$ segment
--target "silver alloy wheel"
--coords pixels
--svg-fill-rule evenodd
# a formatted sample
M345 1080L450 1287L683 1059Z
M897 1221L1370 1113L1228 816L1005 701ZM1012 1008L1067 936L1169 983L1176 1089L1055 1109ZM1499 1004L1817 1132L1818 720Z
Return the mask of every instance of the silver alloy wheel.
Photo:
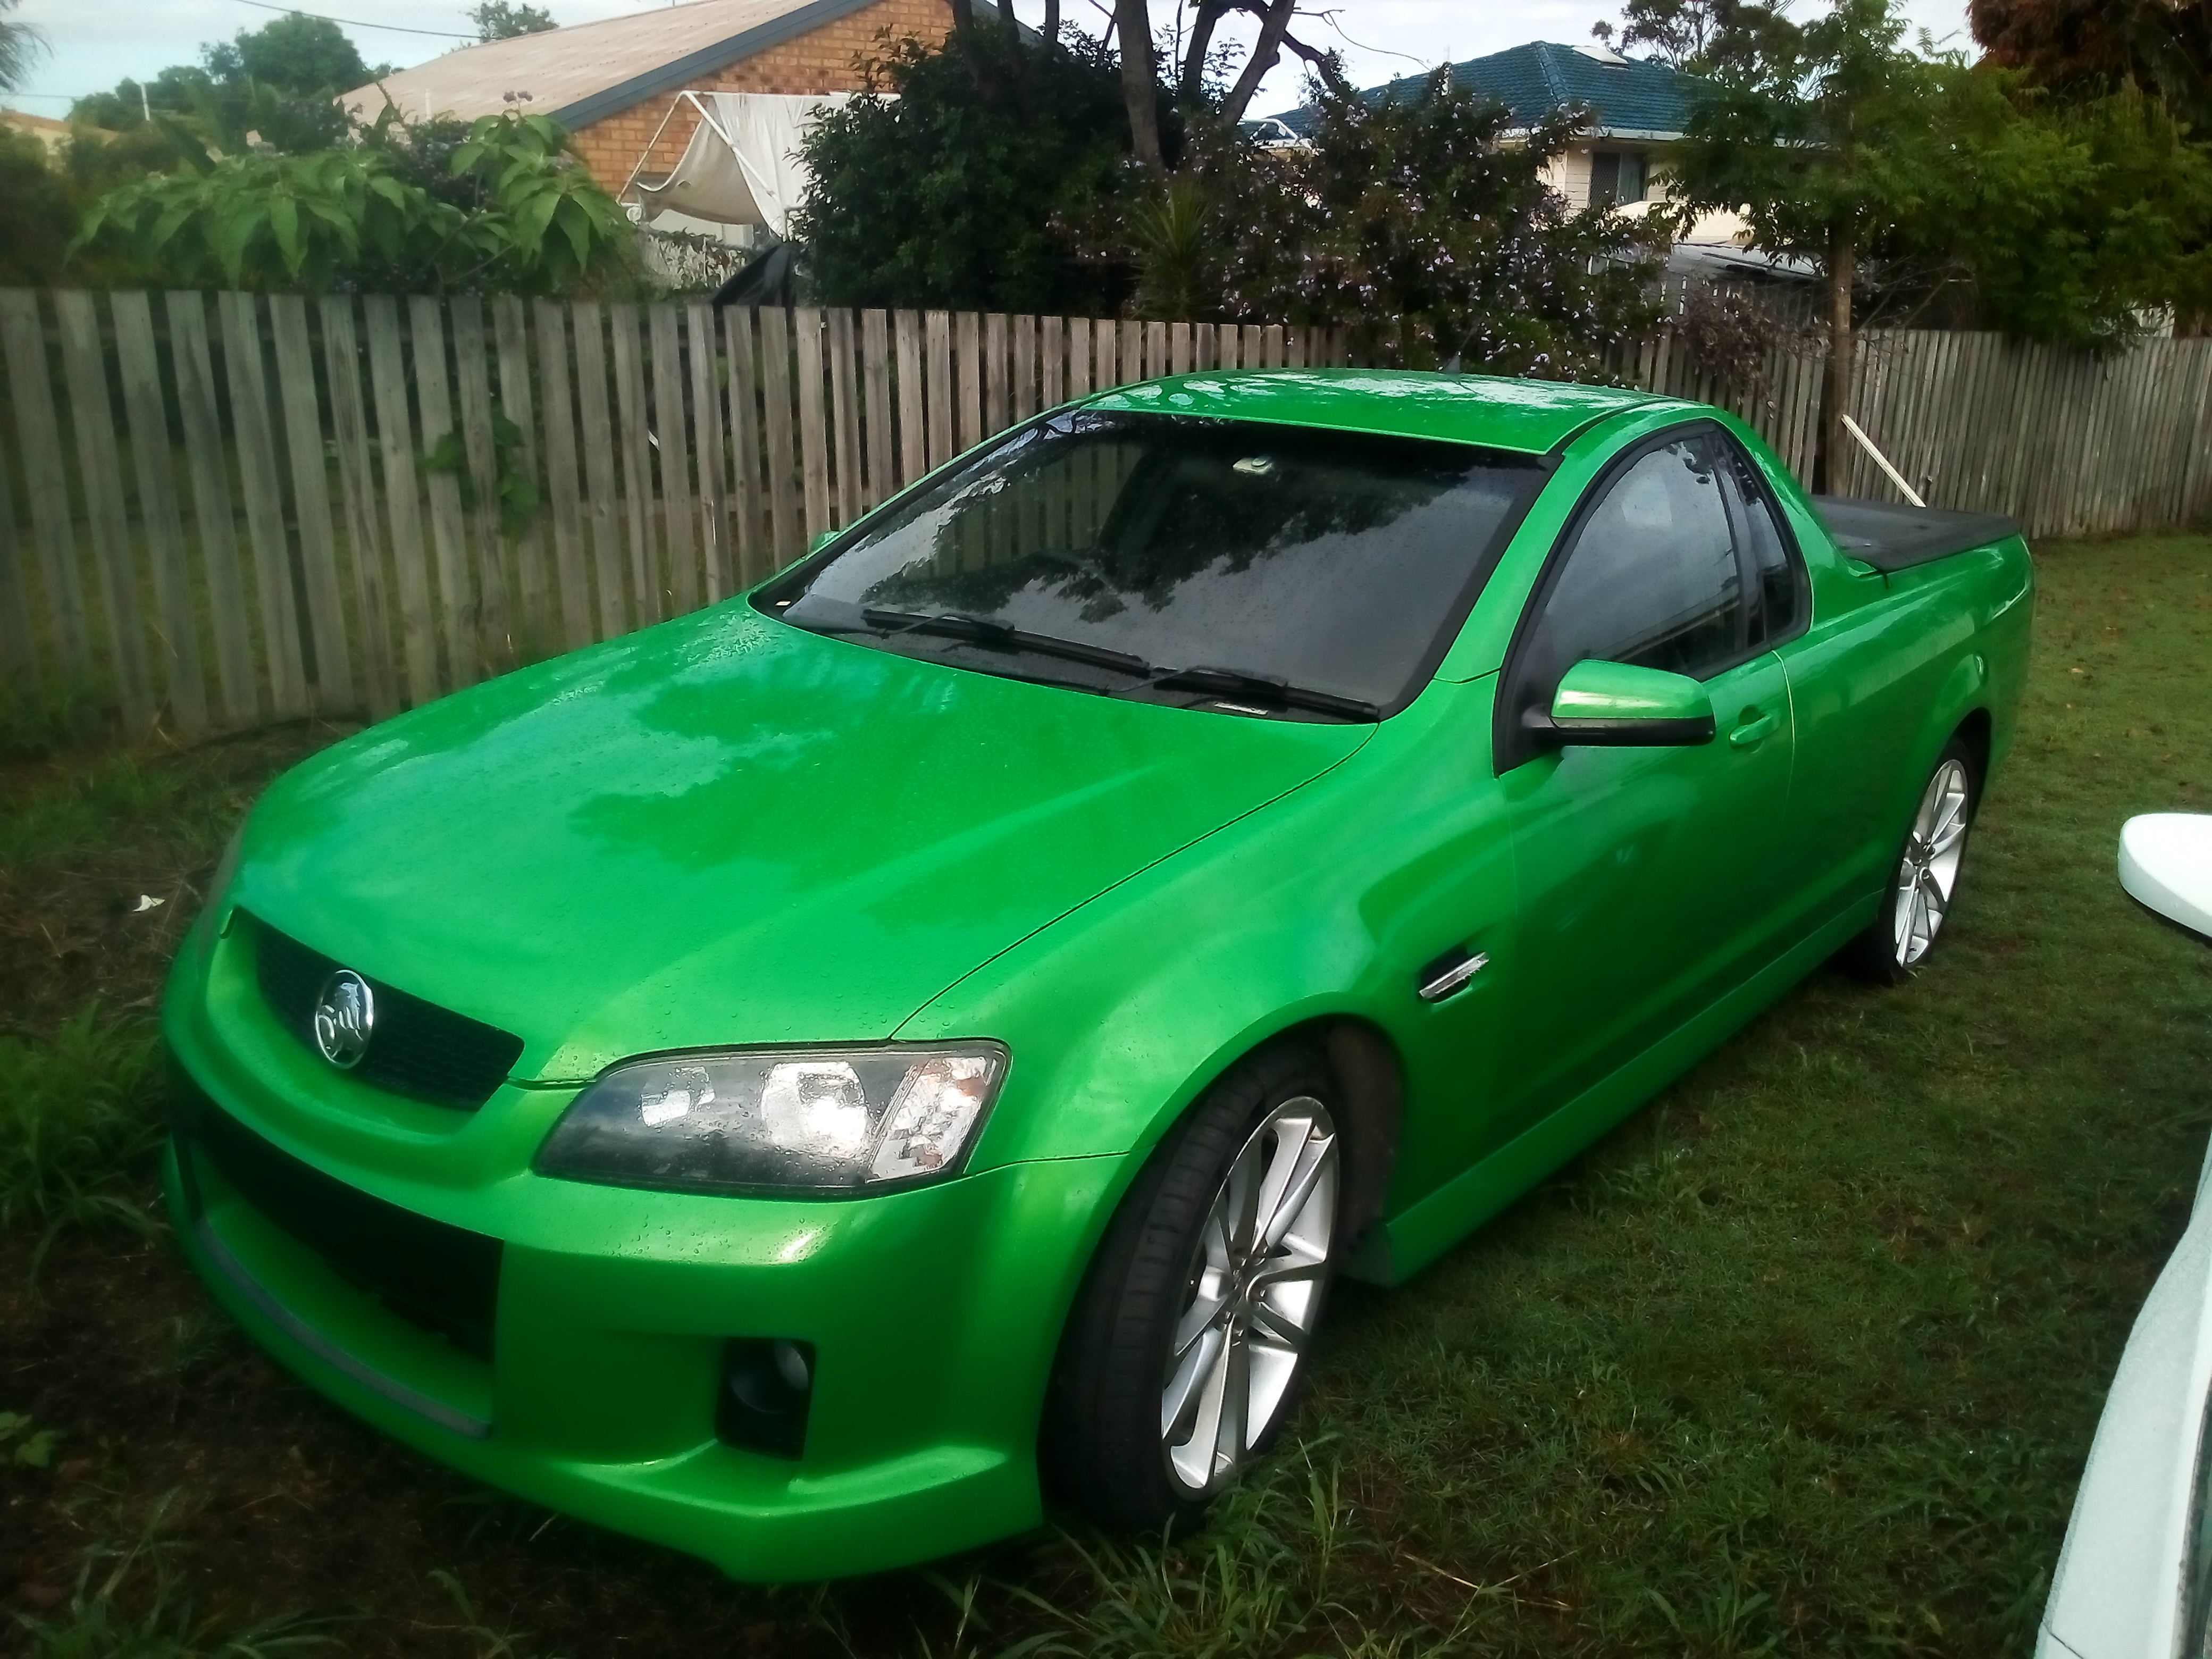
M1335 1228L1339 1163L1334 1123L1320 1100L1303 1095L1276 1105L1238 1151L1209 1207L1188 1278L1186 1301L1173 1335L1160 1405L1162 1443L1170 1474L1187 1492L1203 1495L1225 1482L1273 1424L1316 1326Z
M1943 924L1956 885L1966 833L1970 781L1966 767L1956 759L1945 761L1931 777L1913 822L1898 874L1893 923L1895 960L1900 967L1911 967L1927 955Z

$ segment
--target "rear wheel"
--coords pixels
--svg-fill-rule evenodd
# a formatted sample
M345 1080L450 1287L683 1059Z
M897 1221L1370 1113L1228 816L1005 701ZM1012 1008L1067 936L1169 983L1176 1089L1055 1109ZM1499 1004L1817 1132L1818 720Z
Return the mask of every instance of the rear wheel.
M1923 787L1874 924L1847 949L1850 966L1878 983L1901 983L1923 964L1941 938L1957 895L1969 830L1978 802L1978 781L1972 755L1964 741L1955 738L1946 747Z
M1153 1158L1121 1206L1091 1266L1060 1348L1042 1449L1059 1492L1100 1520L1146 1530L1188 1526L1267 1444L1287 1415L1338 1258L1340 1161L1330 1077L1316 1056L1304 1048L1280 1048L1250 1056L1212 1088Z

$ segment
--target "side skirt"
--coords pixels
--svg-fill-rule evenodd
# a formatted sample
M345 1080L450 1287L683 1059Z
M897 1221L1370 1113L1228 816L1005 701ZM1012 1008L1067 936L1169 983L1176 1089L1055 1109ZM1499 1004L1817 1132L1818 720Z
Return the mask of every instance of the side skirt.
M1483 1160L1396 1216L1368 1231L1344 1270L1351 1278L1386 1286L1401 1284L1602 1136L1781 996L1869 924L1870 903L1855 905L1626 1064Z

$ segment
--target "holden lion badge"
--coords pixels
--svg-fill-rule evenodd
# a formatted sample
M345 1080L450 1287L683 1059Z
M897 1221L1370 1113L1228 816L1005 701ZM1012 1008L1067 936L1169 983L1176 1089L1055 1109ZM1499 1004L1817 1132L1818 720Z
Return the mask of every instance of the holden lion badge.
M374 1018L374 1000L368 983L350 969L340 969L331 977L322 992L313 1017L313 1036L319 1051L328 1062L340 1069L351 1069L363 1059L370 1040Z

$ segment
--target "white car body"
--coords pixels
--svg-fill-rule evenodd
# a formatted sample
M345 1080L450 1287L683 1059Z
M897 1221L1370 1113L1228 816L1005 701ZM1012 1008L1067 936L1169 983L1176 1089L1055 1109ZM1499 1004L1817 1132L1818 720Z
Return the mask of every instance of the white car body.
M2085 1468L2039 1636L2039 1659L2202 1659L2204 1609L2190 1607L2192 1570L2207 1518L2198 1515L2209 1392L2212 1387L2212 1152L2207 1154L2188 1227L2157 1280L2128 1340ZM2212 936L2212 816L2157 813L2130 819L2122 831L2119 863L2123 888L2148 908L2191 933Z

